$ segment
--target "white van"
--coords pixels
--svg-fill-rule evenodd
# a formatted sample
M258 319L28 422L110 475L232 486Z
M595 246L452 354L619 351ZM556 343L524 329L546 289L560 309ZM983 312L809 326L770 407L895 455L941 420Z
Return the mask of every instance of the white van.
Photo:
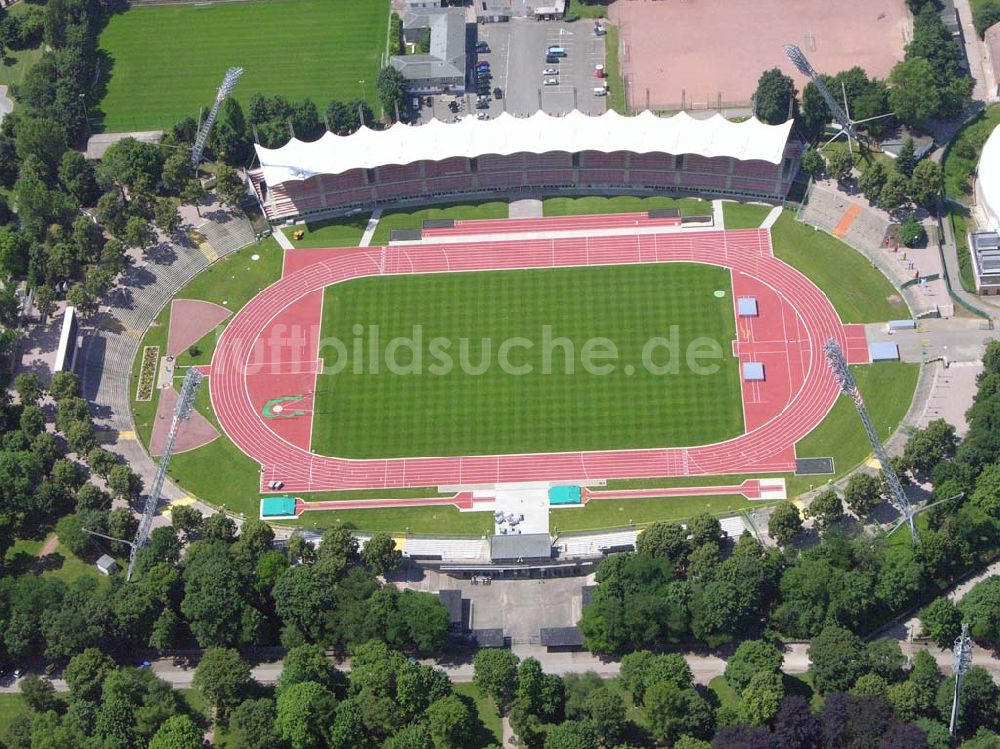
M593 90L595 96L607 96L607 88L603 87L595 87Z
M557 45L553 45L548 47L547 51L547 55L561 57L565 57L567 53L562 47Z

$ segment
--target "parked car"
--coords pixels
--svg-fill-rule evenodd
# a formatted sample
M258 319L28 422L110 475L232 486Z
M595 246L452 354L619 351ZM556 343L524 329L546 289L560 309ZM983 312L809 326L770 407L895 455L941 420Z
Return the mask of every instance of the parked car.
M567 55L565 49L558 45L550 45L547 50L547 55L559 57L566 57Z
M491 50L488 43L484 41L478 41L476 45L476 53L487 53L491 52Z
M603 87L597 87L593 89L595 96L607 96L607 88Z
M550 67L543 69L542 74L544 76L554 76L559 74L559 69Z
M493 88L493 94L494 98L498 100L502 100L503 96L503 90L499 87Z
M555 86L559 85L559 80L556 78L547 78L543 81L545 86Z
M475 104L476 109L488 109L490 105L488 100L480 98L482 99L477 100L476 106Z
M546 59L545 57L545 62L549 64L558 64L561 58L557 55L547 54Z
M480 120L485 121L490 119L490 114L487 112L480 112L476 115L478 120Z

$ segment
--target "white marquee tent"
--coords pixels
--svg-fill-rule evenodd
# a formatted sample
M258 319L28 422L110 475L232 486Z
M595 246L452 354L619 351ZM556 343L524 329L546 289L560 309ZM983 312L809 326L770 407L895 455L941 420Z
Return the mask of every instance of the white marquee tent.
M454 124L434 120L418 127L398 123L381 132L364 127L346 137L327 132L314 143L292 139L278 150L255 146L265 180L270 186L323 174L339 174L354 169L407 164L423 160L438 161L455 157L474 158L491 154L506 155L517 153L578 152L582 151L686 154L780 163L793 121L772 127L753 118L736 124L717 114L709 119L696 119L684 112L661 118L648 111L630 118L612 111L593 117L575 111L557 118L541 112L519 119L506 113L485 122L469 116Z
M982 228L1000 232L1000 126L991 133L984 145L978 166L976 183L977 203L981 206L989 225Z

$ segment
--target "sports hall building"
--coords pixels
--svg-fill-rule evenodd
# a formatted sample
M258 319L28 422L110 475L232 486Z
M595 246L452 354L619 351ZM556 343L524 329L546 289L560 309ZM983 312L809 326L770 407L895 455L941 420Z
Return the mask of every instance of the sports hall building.
M251 185L268 219L279 223L298 218L371 209L380 205L406 203L417 204L519 192L555 194L698 193L777 201L785 197L797 172L802 145L790 137L792 122L771 126L752 118L737 124L718 115L700 120L683 113L661 118L648 111L630 118L611 111L596 117L574 112L557 118L540 112L524 119L505 114L487 122L468 117L455 124L436 121L420 126L397 124L381 132L363 127L348 137L327 133L313 143L293 139L277 150L256 146L258 166L250 171Z

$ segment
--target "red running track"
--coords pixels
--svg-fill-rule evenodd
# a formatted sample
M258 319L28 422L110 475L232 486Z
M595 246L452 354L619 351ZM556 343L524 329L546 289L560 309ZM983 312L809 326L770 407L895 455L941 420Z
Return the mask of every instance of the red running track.
M839 391L825 364L822 347L830 336L846 347L845 329L827 297L805 276L772 256L767 229L620 236L362 248L332 252L326 259L290 273L252 299L230 323L219 342L213 359L210 392L215 413L228 436L239 448L262 464L261 490L272 480L284 481L284 492L553 481L793 471L794 445L820 423L835 402ZM765 423L729 441L697 447L541 454L355 460L315 455L272 432L248 394L247 373L254 345L271 320L305 296L333 284L371 275L629 264L654 262L698 262L726 267L756 279L781 296L797 313L802 330L802 383L781 410ZM303 325L316 325L315 320L302 320Z
M525 233L543 231L592 230L607 229L680 226L681 217L650 218L646 212L568 216L521 219L492 219L456 220L453 227L439 227L422 229L423 239L445 236L467 236L493 234Z
M594 490L582 488L582 503L585 504L592 500L676 497L741 495L750 500L761 500L765 491L784 490L783 480L746 479L740 485L720 486L696 486L627 490Z

